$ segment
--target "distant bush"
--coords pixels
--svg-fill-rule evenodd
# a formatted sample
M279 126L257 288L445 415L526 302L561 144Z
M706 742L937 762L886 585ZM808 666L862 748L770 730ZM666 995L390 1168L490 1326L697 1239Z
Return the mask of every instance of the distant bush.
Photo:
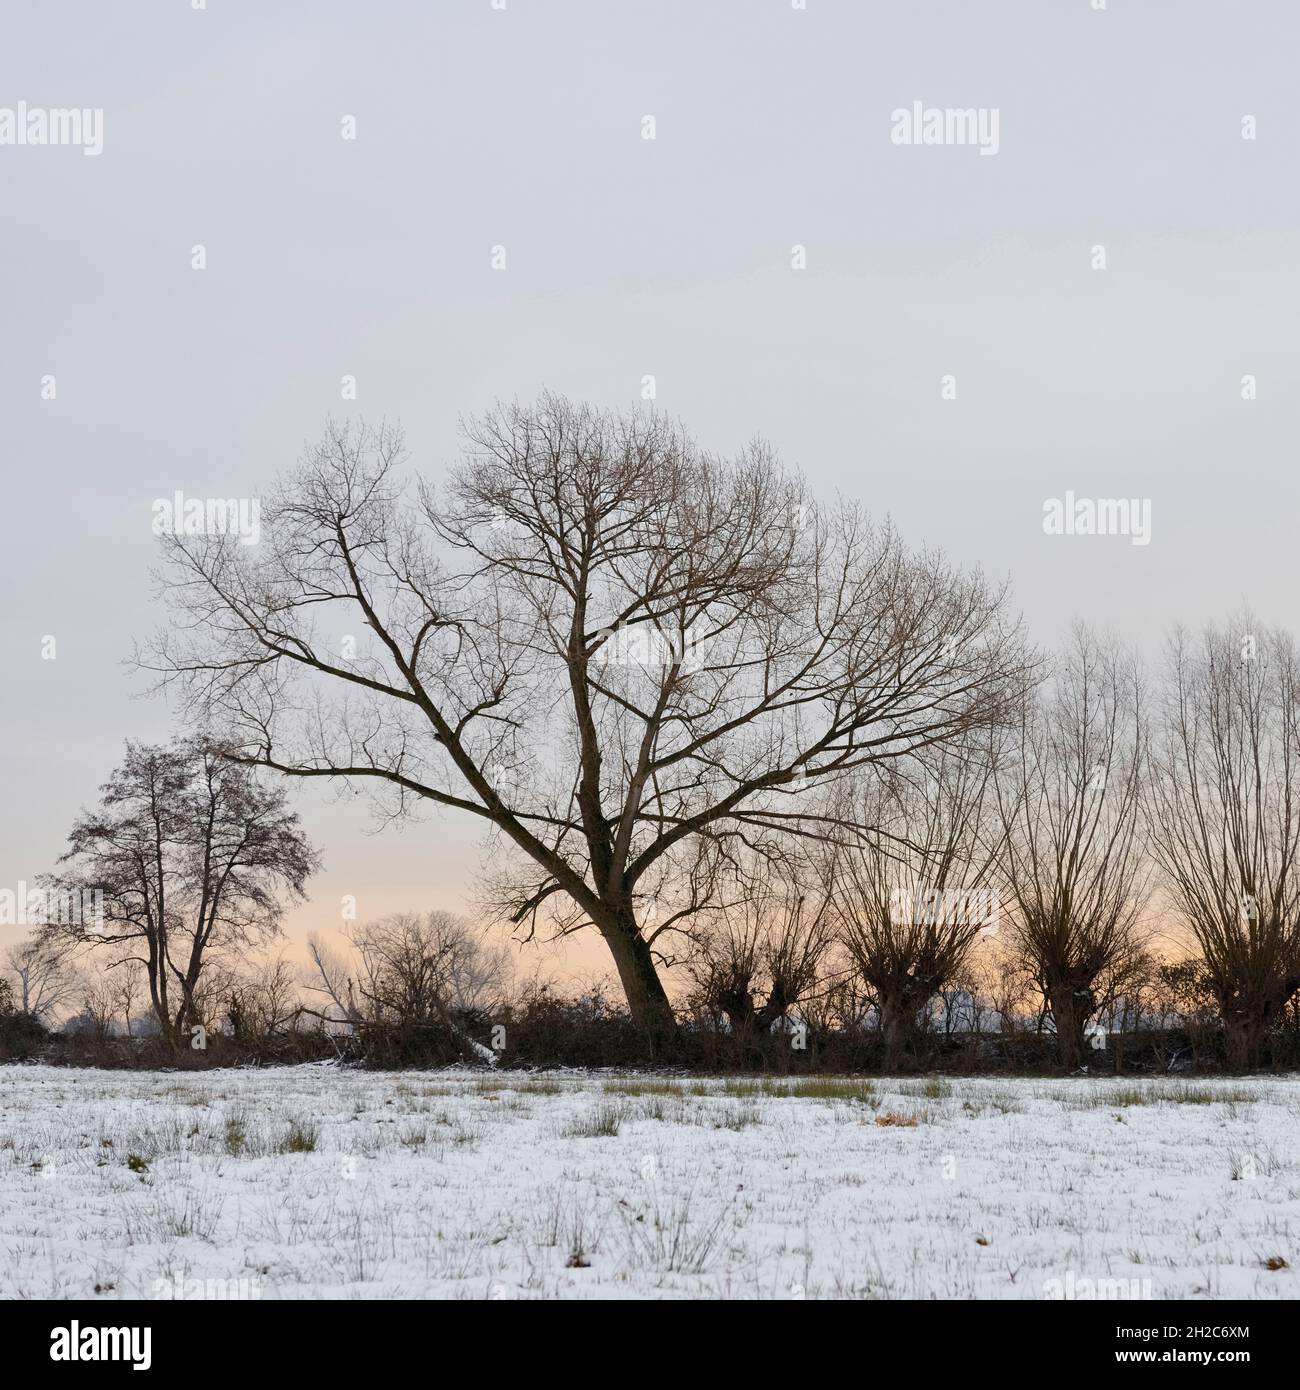
M38 1019L27 1013L11 1012L0 1012L0 1061L25 1060L34 1056L45 1046L49 1037L48 1031Z
M504 1045L498 1054L498 1063L505 1066L538 1067L555 1066L594 1067L644 1066L650 1061L683 1063L687 1056L677 1053L656 1057L641 1029L636 1026L626 1008L612 1002L599 990L564 999L544 985L527 988L517 1002L501 1011L501 1017L492 1021L504 1027ZM482 1043L491 1045L491 1028L485 1019L472 1034Z
M104 1036L85 1031L66 1031L50 1036L41 1058L53 1064L111 1069L165 1070L204 1070L217 1067L287 1065L340 1057L339 1045L323 1031L314 1029L289 1032L252 1043L214 1031L208 1032L204 1049L183 1048L177 1052L161 1034L129 1037L123 1034Z
M373 1021L355 1024L353 1032L340 1041L344 1057L378 1069L433 1068L477 1060L466 1035L455 1028L450 1021L402 1022Z

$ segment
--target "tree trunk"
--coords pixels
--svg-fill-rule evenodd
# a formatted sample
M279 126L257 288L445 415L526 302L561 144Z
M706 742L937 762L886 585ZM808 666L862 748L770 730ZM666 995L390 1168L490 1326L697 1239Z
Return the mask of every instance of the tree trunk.
M1252 1030L1243 1014L1225 1018L1224 1038L1225 1042L1225 1058L1227 1067L1234 1072L1244 1072L1250 1068L1254 1048L1251 1036Z
M904 995L882 995L878 1002L883 1049L882 1071L892 1074L900 1069L906 1054L912 1021L908 998Z
M1084 1064L1086 1049L1084 1032L1087 1015L1081 1010L1074 988L1066 983L1050 992L1051 1011L1056 1030L1061 1061L1064 1070L1069 1073L1079 1070Z
M1240 1073L1261 1066L1263 1048L1269 1025L1278 1010L1270 1006L1272 1001L1237 1001L1231 1006L1223 1009L1225 1057L1228 1068Z
M653 1047L670 1041L676 1033L676 1019L656 968L650 948L633 922L621 922L603 931L604 939L611 950L633 1021L645 1032Z
M152 956L147 965L147 974L152 1010L160 1031L160 1036L176 1050L176 1038L166 996L166 987L159 970Z

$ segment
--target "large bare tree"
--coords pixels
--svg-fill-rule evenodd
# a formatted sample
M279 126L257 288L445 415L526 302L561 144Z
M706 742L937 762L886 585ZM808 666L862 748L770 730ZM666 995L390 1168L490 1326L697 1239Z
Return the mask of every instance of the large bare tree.
M1180 629L1169 642L1150 799L1154 849L1174 902L1199 945L1222 1016L1228 1059L1238 1069L1257 1063L1267 1034L1300 986L1300 675L1293 638L1281 629L1267 629L1244 612L1224 628L1208 627L1198 641Z
M141 659L167 681L180 679L203 720L220 731L228 757L298 776L369 784L394 816L422 803L475 817L498 841L500 901L525 932L595 926L607 944L634 1016L653 1035L674 1026L656 955L713 895L714 845L825 831L816 786L857 769L938 746L978 725L1004 720L1023 694L1026 661L1019 621L1008 617L1004 592L932 555L914 553L852 506L814 507L800 482L756 442L728 462L708 454L660 414L614 415L548 395L532 406L501 406L465 427L466 455L438 489L426 483L412 499L401 483L402 436L395 430L332 426L264 508L263 543L254 549L222 536L173 536L162 580L179 616ZM651 900L664 909L648 931L643 916Z
M893 767L888 776L861 787L851 821L867 828L837 855L833 900L841 937L856 973L878 1013L887 1072L898 1069L915 1031L920 1011L963 969L979 936L1000 929L1000 910L994 870L1001 837L993 813L991 740L968 739L924 760Z
M1144 946L1143 916L1150 877L1139 811L1147 744L1144 682L1136 658L1113 638L1098 636L1079 625L1025 718L995 780L1004 835L1003 895L1015 915L1014 930L1028 976L1033 979L1054 1024L1063 1065L1073 1071L1083 1062L1087 1024L1111 999Z
M197 741L184 740L163 748L127 742L125 760L104 785L99 806L78 816L54 883L62 890L98 890L103 893L104 922L48 927L51 940L72 940L110 959L112 970L130 970L132 961L143 967L152 1008L163 1035L175 1044L201 1017L200 1000L213 965L227 955L264 942L278 931L287 898L302 897L306 879L316 866L316 855L300 831L297 815L288 808L283 786L265 787L252 770L223 759Z

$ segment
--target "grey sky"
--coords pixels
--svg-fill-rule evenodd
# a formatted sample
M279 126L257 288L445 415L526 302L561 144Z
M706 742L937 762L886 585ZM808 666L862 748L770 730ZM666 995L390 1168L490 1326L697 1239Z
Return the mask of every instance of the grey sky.
M1245 601L1293 629L1300 361L1296 86L1300 9L1291 3L1112 0L882 4L842 0L633 3L538 0L291 4L86 1L12 7L0 56L0 106L103 108L104 150L0 147L5 508L0 887L46 870L127 737L164 737L171 720L119 663L164 613L150 598L153 498L256 495L334 412L403 420L414 467L435 473L455 454L457 415L548 386L607 405L636 404L644 375L655 375L658 403L722 452L761 432L822 491L839 489L962 561L1010 577L1034 635L1050 644L1075 616L1114 627L1155 655L1168 624L1225 615ZM451 821L369 839L360 806L331 806L313 792L301 804L328 864L295 928L337 925L339 895L358 894L362 913L456 902L475 862L473 829ZM1152 541L1043 535L1042 503L1065 495L1151 498ZM913 104L997 108L999 151L891 144L891 111ZM357 402L339 399L343 374L357 377ZM1240 398L1245 373L1257 375L1258 400ZM791 270L793 245L806 246L807 270ZM956 376L957 399L940 399L943 375ZM207 270L191 270L193 245L206 247Z

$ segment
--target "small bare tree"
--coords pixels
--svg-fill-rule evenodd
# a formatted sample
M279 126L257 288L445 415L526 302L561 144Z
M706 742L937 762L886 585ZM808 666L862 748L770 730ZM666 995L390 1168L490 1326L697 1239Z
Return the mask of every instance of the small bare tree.
M1139 809L1147 745L1144 684L1135 657L1112 638L1101 638L1078 626L1037 703L1027 713L1009 756L1000 762L996 784L1005 845L1003 895L1015 914L1016 943L1053 1022L1064 1067L1073 1071L1083 1063L1087 1024L1114 996L1147 939L1141 927L1149 880Z
M265 942L278 932L287 896L302 897L306 879L318 862L280 788L263 787L251 770L221 757L210 747L191 740L163 748L127 743L125 761L103 786L100 806L77 817L60 873L51 877L59 891L99 891L104 905L104 923L59 924L46 929L52 947L70 941L112 958L116 971L134 959L144 968L152 1007L163 1035L175 1045L202 1016L198 1006L208 970L224 956Z
M887 1072L898 1069L913 1037L920 1012L963 969L980 934L998 930L999 912L993 870L998 841L990 814L992 759L986 750L973 742L951 747L939 757L894 768L888 778L862 788L851 822L872 827L840 855L836 873L836 913L844 946L878 1013Z
M107 979L94 979L84 984L81 998L82 1006L80 1018L84 1031L89 1033L98 1043L105 1043L111 1037L114 1023L117 1017L117 995L113 986Z
M38 931L8 950L5 957L8 974L14 987L13 994L18 1011L36 1018L46 1025L64 1009L80 1001L85 986L75 962L73 943Z
M482 1051L466 1036L462 1023L464 1015L489 1008L504 996L509 980L509 960L504 950L493 946L483 931L448 911L434 910L424 914L398 913L367 923L354 925L343 932L350 949L342 956L314 935L309 941L313 973L304 983L328 1002L319 1017L344 1022L357 1029L402 1028L435 1028L474 1053Z
M259 1043L270 1041L290 1029L301 1011L296 971L282 952L246 965L231 977L224 989L224 1009L232 1035L237 1041Z
M1150 800L1154 850L1174 900L1197 942L1222 1014L1228 1063L1239 1069L1258 1064L1268 1032L1300 986L1300 677L1293 638L1279 629L1266 629L1245 612L1225 628L1209 627L1197 643L1180 629L1169 644Z
M657 955L689 911L646 932L644 907L711 857L701 842L728 843L758 833L820 834L825 828L807 791L862 767L882 764L1006 718L1024 693L1027 663L1019 623L1008 616L1004 591L931 555L913 553L851 506L819 507L761 443L723 462L657 413L617 416L547 395L534 406L503 406L466 426L466 457L440 488L422 487L414 504L400 481L401 433L335 425L267 504L262 544L248 548L223 535L164 537L170 563L159 579L181 615L139 660L185 691L201 724L221 730L232 758L295 776L367 784L392 816L435 805L474 818L496 842L501 906L525 933L596 928L608 947L634 1017L652 1039L675 1027Z
M143 964L137 958L126 958L108 974L108 982L111 987L116 1014L122 1018L125 1032L129 1038L133 1032L133 1018L142 999L147 999L147 985Z

